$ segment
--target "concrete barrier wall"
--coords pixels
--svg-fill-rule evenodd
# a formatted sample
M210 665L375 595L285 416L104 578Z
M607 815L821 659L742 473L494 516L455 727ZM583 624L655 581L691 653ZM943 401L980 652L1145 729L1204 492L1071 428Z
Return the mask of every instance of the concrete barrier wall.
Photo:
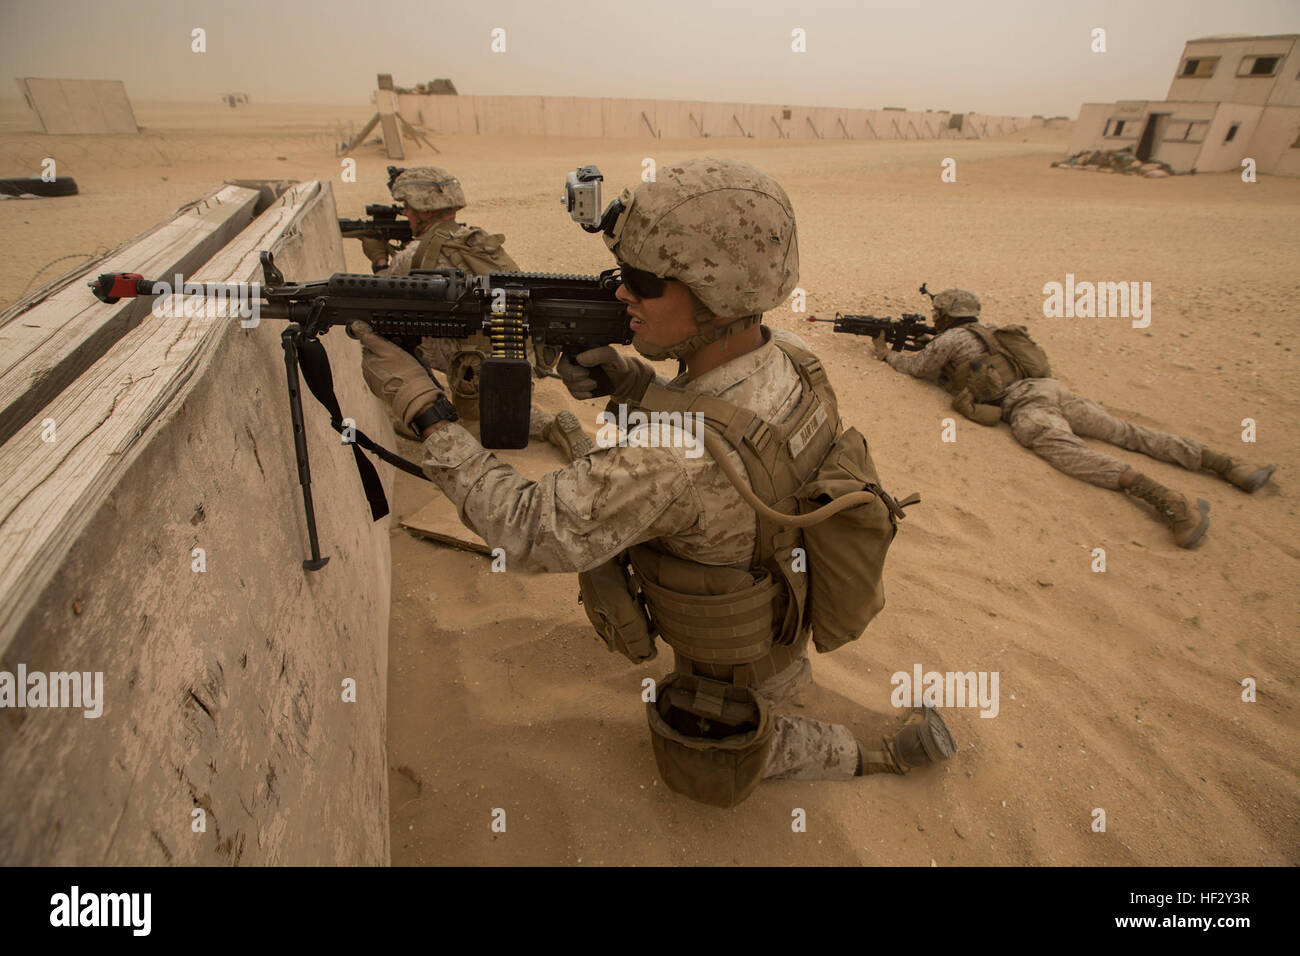
M21 92L44 132L50 134L81 134L138 133L138 127L123 82L119 80L87 80L24 78L16 80Z
M949 111L913 111L691 101L566 97L435 95L403 94L398 97L399 111L406 120L443 134L493 134L676 139L700 137L747 137L759 139L906 139L977 138L1008 134L1032 125L1042 125L1042 118L966 114L967 121L961 131L949 129Z
M87 718L79 708L0 709L0 862L7 864L306 864L387 864L389 857L385 706L389 578L388 521L372 523L351 456L304 388L305 424L325 568L310 574L301 568L306 541L279 334L285 322L266 320L249 331L228 319L148 320L129 333L60 398L57 441L48 445L24 431L4 447L29 472L51 455L51 477L27 491L13 477L0 493L23 492L20 504L5 503L3 535L11 542L30 530L27 502L44 493L59 503L75 491L86 501L84 523L0 653L0 670L103 672L102 716ZM296 185L252 224L194 278L215 281L260 279L256 251L270 247L288 280L319 278L344 267L329 184ZM379 440L391 432L360 378L356 344L338 331L321 339L334 363L334 377L343 411ZM100 434L122 415L141 415L140 431L82 463ZM113 408L76 432L102 394ZM76 486L93 466L106 475L89 488ZM343 700L344 680L356 681L355 703ZM194 548L204 548L204 571L195 572ZM148 392L164 379L175 384L173 392Z

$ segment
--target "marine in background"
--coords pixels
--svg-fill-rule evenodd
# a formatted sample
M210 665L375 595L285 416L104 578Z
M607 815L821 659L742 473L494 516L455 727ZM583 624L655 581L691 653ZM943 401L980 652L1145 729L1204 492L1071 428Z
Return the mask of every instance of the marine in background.
M1075 395L1052 376L1047 357L1022 326L995 327L978 322L981 304L974 292L954 287L932 296L936 335L923 350L908 353L891 351L881 335L874 340L875 356L901 372L937 383L953 396L953 409L988 427L1006 420L1017 440L1062 472L1101 487L1122 491L1153 506L1157 517L1171 527L1176 544L1185 548L1195 545L1209 529L1209 505L1203 498L1194 500L1164 486L1124 462L1088 446L1082 439L1093 438L1195 471L1208 470L1249 494L1263 486L1276 470L1274 465L1258 466L1215 452L1194 440L1117 419L1094 401Z
M521 271L504 247L505 236L456 221L456 214L467 204L461 182L447 170L434 166L402 168L390 167L389 189L394 199L403 205L402 214L410 223L413 240L399 250L380 238L362 238L362 248L377 275L406 276L416 269L456 268L469 275ZM454 405L463 420L474 421L478 416L478 376L483 357L491 352L490 341L481 332L464 339L424 337L417 355L430 369L447 375ZM589 452L594 446L571 411L563 411L553 416L532 408L530 422L530 439L547 439L569 458ZM538 354L530 341L526 350L535 369L550 370L558 357Z

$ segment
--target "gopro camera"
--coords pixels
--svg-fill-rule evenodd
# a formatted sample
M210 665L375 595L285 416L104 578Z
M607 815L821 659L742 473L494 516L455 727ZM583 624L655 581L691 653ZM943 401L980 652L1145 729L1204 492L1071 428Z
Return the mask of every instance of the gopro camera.
M601 186L603 175L596 165L586 165L566 174L564 203L572 219L581 224L590 231L598 231L601 221Z

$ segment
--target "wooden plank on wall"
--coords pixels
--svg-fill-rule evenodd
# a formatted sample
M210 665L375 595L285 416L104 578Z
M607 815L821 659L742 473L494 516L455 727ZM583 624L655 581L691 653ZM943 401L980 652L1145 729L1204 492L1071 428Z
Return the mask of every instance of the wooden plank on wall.
M246 330L227 318L165 318L132 330L44 411L59 422L56 442L24 432L0 453L0 670L100 672L103 680L100 717L84 717L81 709L6 710L0 733L0 861L9 864L385 864L389 861L384 737L389 570L387 520L371 523L351 456L308 396L305 420L323 549L333 560L318 573L303 572L303 524L277 321ZM270 247L289 280L323 277L344 266L329 184L296 185L193 278L210 281L260 280L257 252ZM356 344L337 334L324 337L342 407L370 435L390 434L381 409L361 382ZM191 830L193 809L205 810L206 832ZM343 699L344 680L356 681L356 703Z
M0 331L0 443L8 440L61 391L149 313L150 306L144 299L124 299L110 306L90 296L84 281L72 282L24 311L9 310ZM216 253L251 222L260 196L259 190L227 184L117 250L92 268L94 273L129 272L170 279L178 272L187 276Z

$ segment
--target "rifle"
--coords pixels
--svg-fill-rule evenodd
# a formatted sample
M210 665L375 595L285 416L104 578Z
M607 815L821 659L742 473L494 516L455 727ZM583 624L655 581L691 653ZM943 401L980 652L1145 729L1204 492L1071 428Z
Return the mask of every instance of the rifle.
M365 208L367 219L338 219L339 228L343 238L375 238L407 244L414 239L409 221L399 218L402 206L395 204L368 204Z
M394 277L336 273L327 279L298 283L286 283L269 252L259 254L265 281L260 285L186 284L184 293L223 300L228 295L255 296L252 315L290 321L282 336L299 479L303 493L311 556L302 567L318 571L329 559L320 555L313 505L299 381L299 368L311 392L330 414L331 425L351 446L374 520L388 514L388 504L376 470L360 448L409 473L428 480L419 466L380 446L345 421L335 395L327 354L318 339L332 328L360 320L410 352L426 337L464 338L481 331L489 337L492 347L479 372L480 431L485 448L523 448L527 445L533 369L525 353L526 338L570 356L602 345L629 344L633 337L625 305L614 297L620 280L616 269L593 276L502 272L470 277L455 269L418 270L407 276ZM126 296L156 295L171 288L168 283L143 279L138 273L102 274L89 285L98 299L111 304ZM588 371L607 391L613 386L600 368Z
M918 351L924 348L935 335L937 331L934 327L926 324L924 315L916 313L903 313L900 319L867 315L846 315L837 312L834 319L809 317L808 322L834 322L833 331L837 332L874 337L883 332L887 343L896 351Z

